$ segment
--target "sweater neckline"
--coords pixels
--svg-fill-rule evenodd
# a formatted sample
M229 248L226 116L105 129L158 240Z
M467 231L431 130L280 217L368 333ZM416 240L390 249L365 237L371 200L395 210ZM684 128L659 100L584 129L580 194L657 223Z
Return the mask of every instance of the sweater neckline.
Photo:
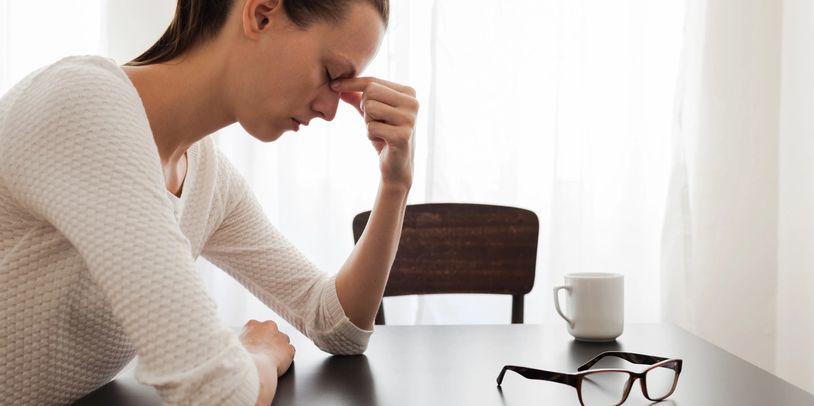
M173 202L182 202L186 201L186 197L193 191L196 175L196 170L198 165L199 145L200 141L191 145L186 152L187 158L187 163L186 174L181 189L182 192L180 198L165 188L166 192Z

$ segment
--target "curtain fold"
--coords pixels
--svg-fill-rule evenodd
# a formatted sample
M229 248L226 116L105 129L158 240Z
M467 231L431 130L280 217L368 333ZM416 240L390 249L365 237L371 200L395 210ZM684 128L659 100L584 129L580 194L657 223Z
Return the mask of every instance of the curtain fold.
M775 353L776 359L776 373L814 394L814 354L805 350L814 340L814 257L814 160L814 115L811 110L814 105L814 50L811 40L814 36L814 2L806 0L785 0L783 4L783 41L779 154L779 208L777 308Z
M737 355L814 393L814 355L799 350L814 339L814 311L811 243L814 239L814 188L811 184L814 147L810 109L814 100L809 96L814 77L814 59L810 42L814 13L808 1L736 0L691 0L688 4L685 49L676 110L673 164L663 237L662 276L662 300L664 317Z
M482 8L462 7L460 2L437 0L434 7L431 48L432 76L430 130L432 146L428 160L427 197L429 201L461 201L520 206L537 212L541 227L536 285L527 298L526 317L527 322L556 322L549 288L562 282L563 273L595 270L626 274L627 321L652 321L659 318L658 303L660 235L669 169L669 148L674 92L682 38L683 2L653 4L645 1L610 2L589 0L503 2ZM421 299L425 306L410 323L508 323L509 298L429 296Z

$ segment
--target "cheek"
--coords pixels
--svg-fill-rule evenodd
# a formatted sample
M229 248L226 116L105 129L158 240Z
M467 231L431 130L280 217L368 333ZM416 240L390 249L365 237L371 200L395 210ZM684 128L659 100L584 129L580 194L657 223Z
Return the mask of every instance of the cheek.
M241 126L252 136L264 142L274 141L289 129L290 117L297 115L303 116L308 114L311 110L311 102L327 82L322 69L297 69L305 64L292 64L270 67L263 72L252 72L253 78L246 77L241 85L241 94L236 94L238 108L236 112L236 117Z
M307 102L313 99L320 89L327 84L327 79L324 67L321 65L315 68L313 63L298 65L291 70L288 75L284 77L282 86L279 96L284 99L283 103L296 108L299 112ZM303 68L303 66L308 66L308 68Z
M298 83L291 81L286 81L262 86L257 97L252 106L247 106L257 110L268 118L287 118L294 114L302 110L301 106L305 93L302 88Z

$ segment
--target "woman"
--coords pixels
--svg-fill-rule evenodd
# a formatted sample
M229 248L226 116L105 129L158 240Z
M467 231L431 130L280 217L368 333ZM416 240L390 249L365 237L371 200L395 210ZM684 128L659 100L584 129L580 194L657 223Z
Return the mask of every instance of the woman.
M388 0L179 0L175 18L162 38L144 54L122 68L100 56L69 57L30 74L0 99L0 363L0 399L15 405L69 403L108 382L137 354L136 378L155 387L168 404L270 404L279 378L290 366L295 350L272 322L248 321L238 339L217 321L215 307L193 267L198 254L218 265L327 352L357 355L365 350L396 250L412 174L412 135L418 107L413 89L375 78L356 78L377 52L388 20ZM333 120L340 99L355 106L367 123L367 134L380 159L381 183L365 233L335 278L322 274L272 227L243 178L206 135L237 121L255 138L269 142L315 118Z

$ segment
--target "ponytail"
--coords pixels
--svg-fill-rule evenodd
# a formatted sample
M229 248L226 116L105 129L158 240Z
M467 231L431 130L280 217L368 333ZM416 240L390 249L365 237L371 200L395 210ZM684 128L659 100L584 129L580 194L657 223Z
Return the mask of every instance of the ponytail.
M132 66L156 64L171 60L185 53L200 42L206 41L218 33L225 23L229 11L234 0L178 0L174 17L168 28L156 43L141 55L126 64Z
M174 18L167 29L157 42L141 55L126 64L132 66L156 64L172 60L186 53L196 46L214 37L223 27L234 3L241 0L178 0ZM340 22L344 16L350 1L366 1L378 11L386 27L389 19L389 0L282 0L284 9L290 20L301 29L305 29L315 21Z

